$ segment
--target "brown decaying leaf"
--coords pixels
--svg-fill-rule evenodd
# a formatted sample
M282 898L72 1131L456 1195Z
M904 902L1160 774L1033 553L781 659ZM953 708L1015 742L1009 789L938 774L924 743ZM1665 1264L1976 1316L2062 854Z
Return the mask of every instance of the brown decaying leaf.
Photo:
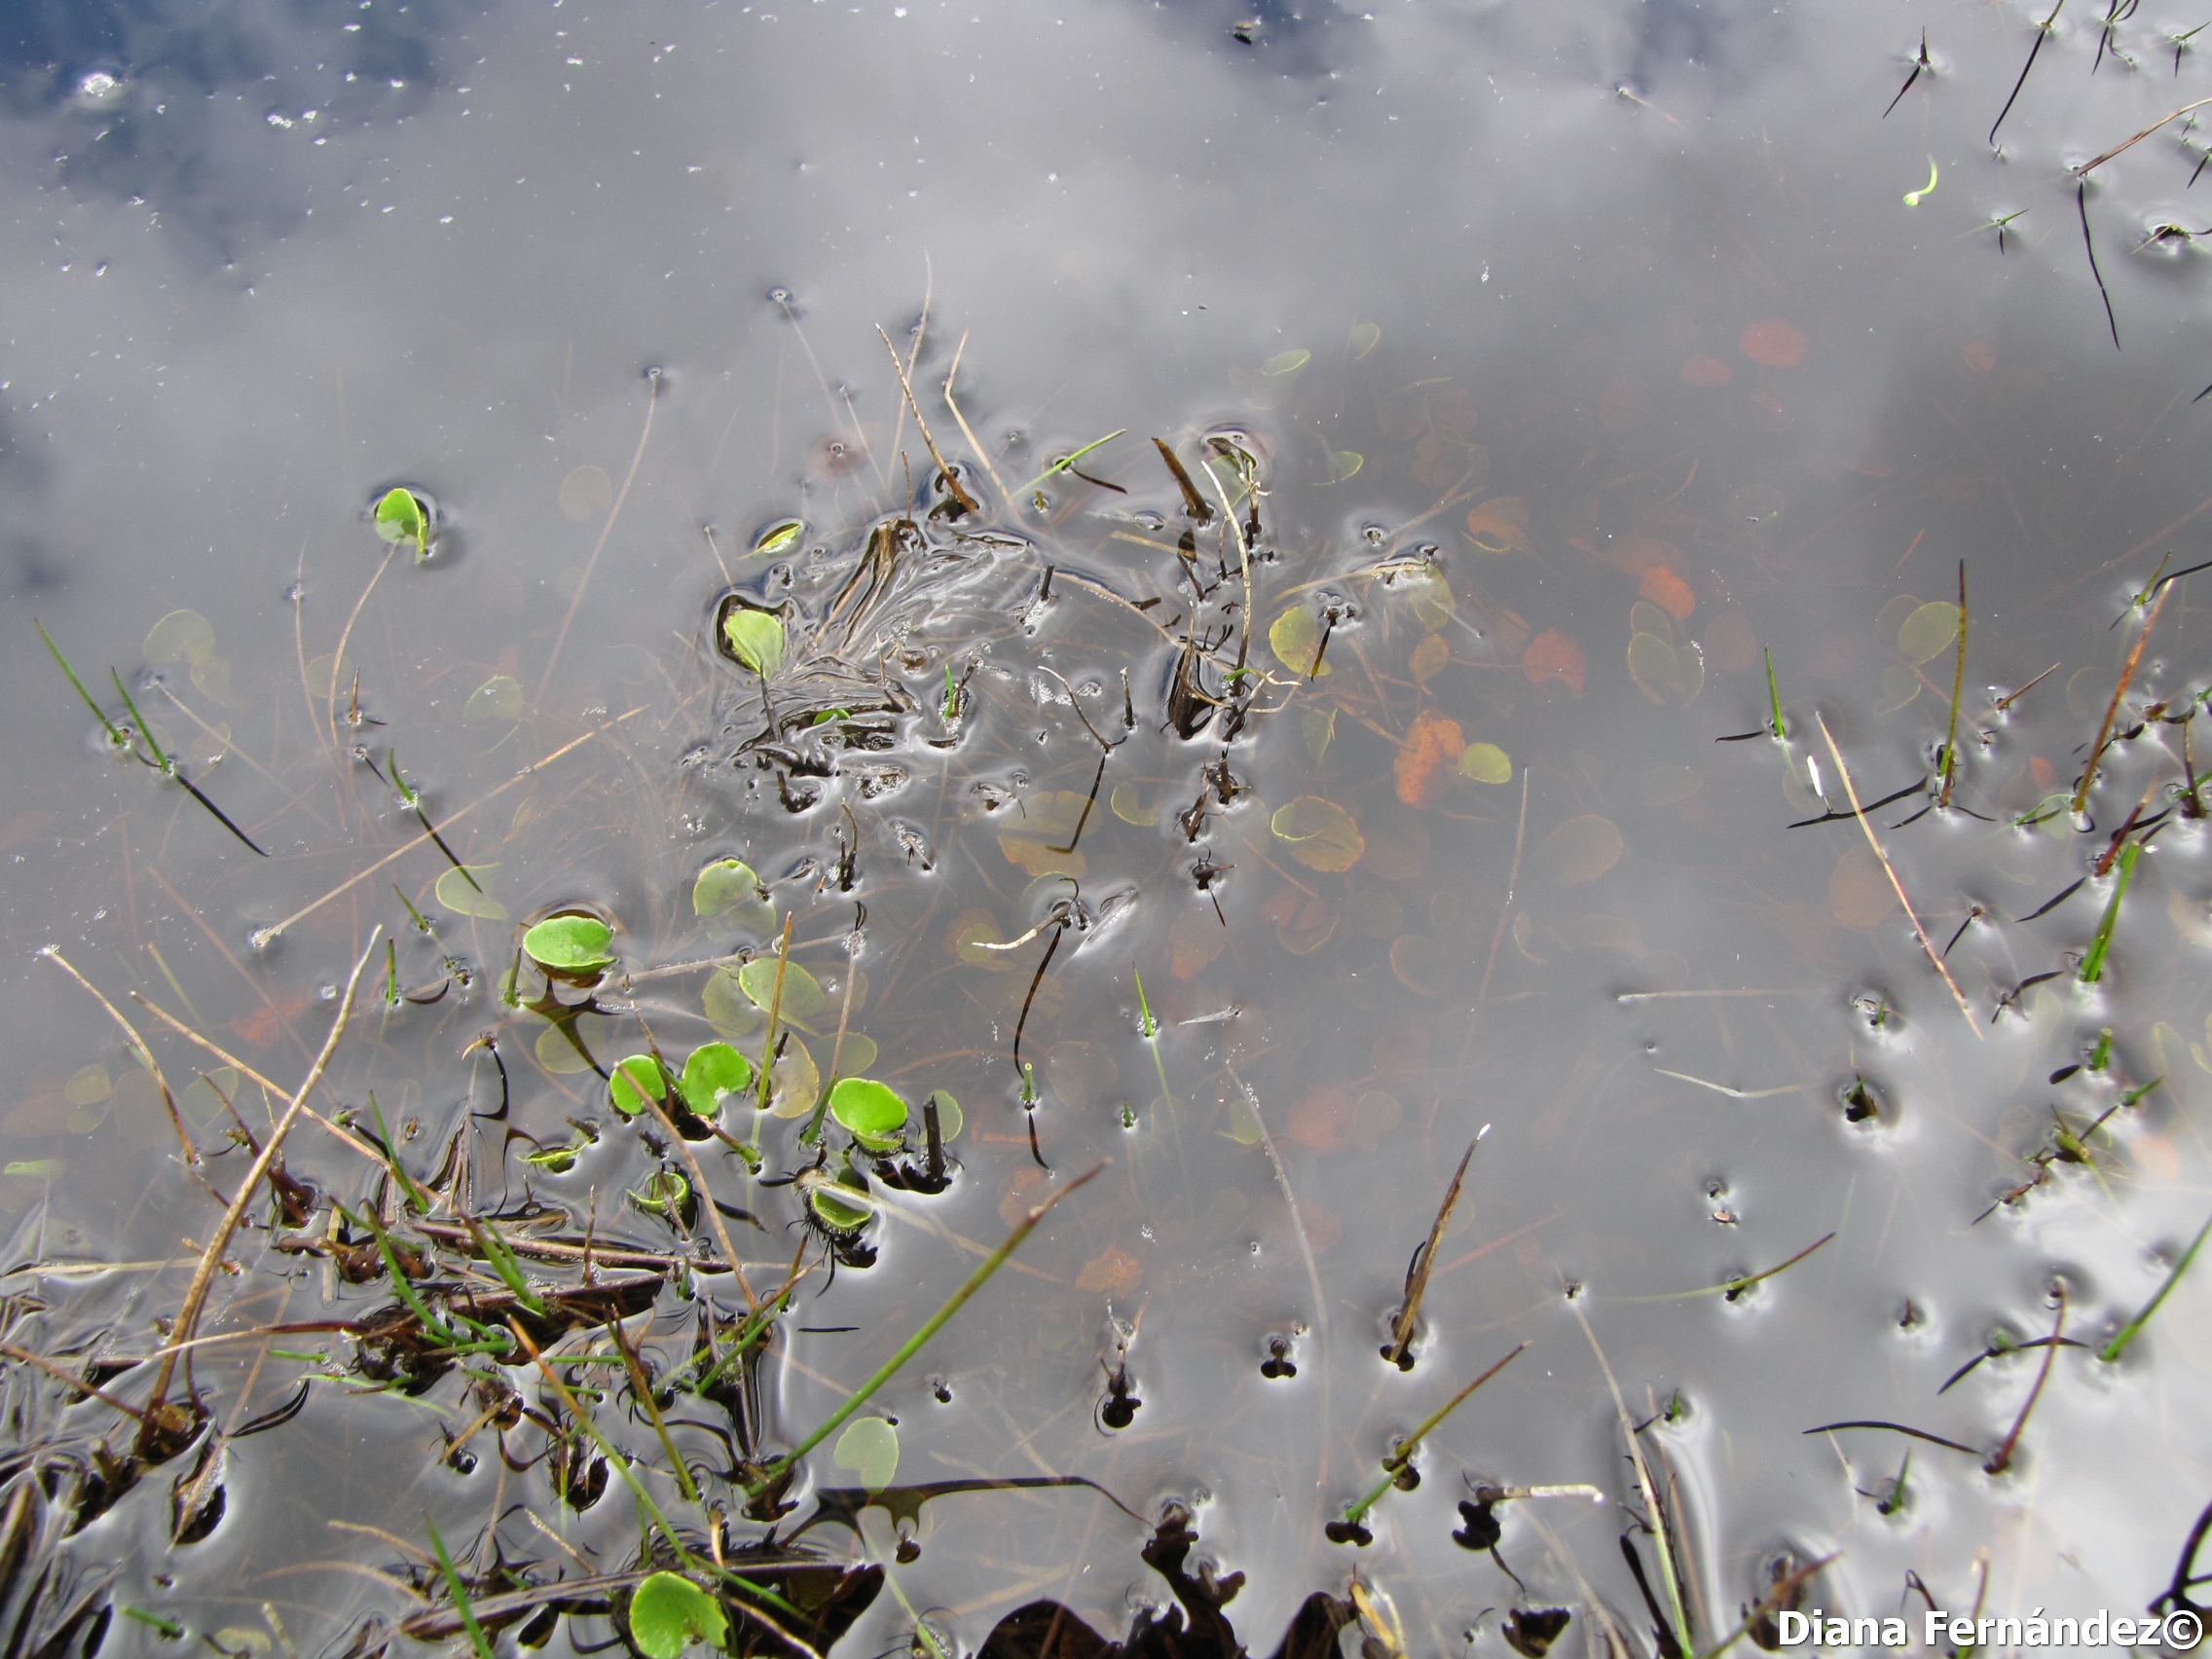
M1654 565L1643 572L1640 589L1642 597L1665 609L1677 621L1685 620L1695 611L1697 603L1695 592L1687 581L1665 565Z
M1622 856L1625 844L1618 829L1609 819L1592 813L1567 819L1535 849L1535 862L1563 886L1591 881L1612 869Z
M1142 1283L1144 1272L1141 1262L1118 1245L1112 1245L1084 1265L1075 1282L1079 1291L1104 1294L1110 1297L1125 1297L1133 1293Z
M1523 657L1524 669L1531 683L1539 687L1563 683L1577 697L1583 693L1587 681L1587 662L1583 650L1573 639L1559 630L1547 630L1530 641Z
M1483 551L1501 554L1526 549L1529 544L1530 505L1524 498L1499 496L1482 503L1466 514L1466 529L1470 539Z
M1445 762L1456 759L1466 747L1466 740L1457 722L1429 710L1416 718L1395 757L1394 769L1397 796L1404 804L1420 809L1434 804L1443 793L1446 785Z
M1072 851L1056 850L1074 845L1078 824L1082 823L1088 798L1085 793L1067 791L1050 791L1031 795L1005 810L1007 815L999 831L999 846L1006 857L1033 877L1061 872L1079 877L1087 872L1087 861L1079 845Z

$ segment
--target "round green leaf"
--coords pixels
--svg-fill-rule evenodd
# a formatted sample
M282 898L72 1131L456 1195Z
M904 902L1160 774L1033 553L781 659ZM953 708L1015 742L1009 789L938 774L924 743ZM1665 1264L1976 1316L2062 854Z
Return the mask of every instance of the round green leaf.
M514 677L502 675L494 677L472 692L463 707L463 719L468 720L491 719L512 721L520 719L524 709L523 689Z
M834 1465L853 1471L863 1486L870 1493L880 1493L891 1485L896 1475L901 1452L896 1428L890 1421L878 1417L861 1417L849 1424L840 1435L831 1454Z
M1295 673L1306 678L1325 677L1333 671L1325 660L1319 661L1319 674L1314 673L1320 654L1320 626L1312 608L1300 603L1283 611L1269 628L1269 645L1281 662Z
M724 1094L743 1095L753 1081L753 1067L747 1058L729 1044L715 1041L696 1049L687 1059L679 1085L683 1100L695 1116L710 1119L719 1113Z
M653 1214L682 1216L691 1196L690 1185L680 1172L663 1169L648 1177L643 1191L634 1191L629 1196L641 1209Z
M707 865L695 881L693 898L695 913L702 918L715 918L737 911L731 919L744 925L765 927L773 922L774 910L756 874L745 862L729 857Z
M188 609L170 611L155 623L146 637L142 649L147 660L154 663L182 660L195 665L213 655L216 644L212 627L201 613Z
M1957 605L1946 602L1933 602L1921 606L1904 618L1898 636L1899 649L1908 662L1917 665L1931 660L1952 645L1958 634L1960 614Z
M491 920L505 920L509 914L500 903L482 887L498 865L471 866L465 876L459 867L448 867L439 877L433 888L437 902L445 908L457 914Z
M554 971L584 972L605 967L613 960L607 948L611 939L611 928L594 916L573 913L552 916L533 926L526 934L522 944L527 955L540 966Z
M964 1116L958 1101L944 1089L933 1090L927 1101L935 1103L938 1113L940 1143L948 1143L957 1138L964 1125Z
M701 993L702 1008L709 1022L723 1036L750 1034L764 1025L764 1016L743 992L736 966L724 965L710 976Z
M393 487L380 500L374 514L375 527L380 537L390 543L413 541L419 557L426 552L429 535L429 514L423 500L404 487Z
M1350 814L1335 803L1319 796L1301 795L1272 814L1271 829L1274 835L1291 844L1292 856L1309 867L1331 872L1350 869L1365 854L1365 840Z
M724 636L733 653L742 664L766 678L771 678L781 666L785 650L786 635L782 620L771 612L739 606L730 610L723 622Z
M871 1212L862 1205L840 1200L835 1195L836 1183L825 1183L808 1190L806 1200L813 1212L825 1225L837 1232L848 1233L856 1232L869 1220Z
M1261 372L1271 378L1294 374L1310 360L1311 352L1305 349L1295 349L1275 354L1261 364Z
M836 1121L869 1150L885 1150L895 1144L909 1116L909 1105L886 1085L866 1078L850 1077L839 1080L831 1089L830 1109Z
M677 1659L688 1646L703 1641L719 1649L727 1640L727 1617L719 1603L688 1580L672 1572L660 1571L645 1579L634 1592L629 1610L630 1632L639 1648L652 1659Z
M742 965L737 977L744 994L764 1014L776 1005L782 1019L801 1026L828 1007L828 997L812 974L795 963L785 964L780 1006L776 1004L778 960L763 956Z
M612 1071L609 1084L610 1099L616 1110L627 1116L636 1116L645 1111L647 1099L657 1101L666 1098L666 1087L660 1060L649 1054L635 1054L622 1059Z
M1461 774L1473 781L1490 784L1509 783L1513 775L1513 764L1507 753L1496 745L1486 742L1470 743L1458 757L1457 766Z

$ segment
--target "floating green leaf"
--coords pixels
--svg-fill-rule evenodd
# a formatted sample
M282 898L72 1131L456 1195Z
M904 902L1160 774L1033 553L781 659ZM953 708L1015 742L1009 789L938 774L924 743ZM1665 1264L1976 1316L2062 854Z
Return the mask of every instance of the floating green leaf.
M1617 826L1601 815L1589 814L1568 818L1550 833L1535 851L1535 862L1561 885L1572 885L1593 880L1615 867L1626 847Z
M457 914L491 920L506 920L509 913L499 902L477 885L498 866L470 866L466 874L458 866L449 867L441 873L433 888L439 905Z
M625 1116L637 1116L646 1111L648 1102L666 1099L666 1085L660 1060L649 1054L635 1054L622 1059L613 1069L609 1084L609 1095L614 1108Z
M719 918L729 912L741 912L730 919L748 926L772 926L774 909L755 871L747 864L734 858L726 858L708 865L695 880L693 899L695 913L702 918Z
M885 1152L898 1145L910 1112L907 1103L887 1086L866 1078L847 1077L834 1084L830 1099L830 1114L868 1151Z
M786 633L782 620L772 612L737 606L729 611L723 622L724 637L737 660L764 678L772 678L781 666L785 652Z
M1300 603L1283 611L1271 626L1268 637L1271 649L1285 666L1303 678L1327 677L1332 671L1330 665L1320 658L1320 625L1310 607Z
M180 609L169 612L155 623L146 636L142 649L147 660L152 663L181 660L195 665L211 655L215 648L214 633L206 618L195 610Z
M794 518L779 521L762 530L754 543L753 552L755 556L771 556L787 550L795 544L803 534L805 527L803 521Z
M1513 775L1513 764L1507 753L1496 745L1486 742L1476 742L1468 745L1458 757L1457 768L1463 776L1478 783L1502 784L1510 782Z
M1655 703L1685 705L1694 700L1704 685L1705 670L1702 652L1693 643L1677 646L1655 633L1640 632L1633 636L1626 657L1632 678L1645 696Z
M1367 846L1354 819L1342 807L1320 796L1301 795L1277 810L1270 818L1272 834L1290 844L1293 858L1312 868L1331 872L1350 869L1364 855Z
M632 1191L629 1196L639 1208L652 1214L683 1217L689 1205L691 1191L688 1181L678 1171L663 1169L648 1177L642 1191Z
M719 1649L727 1639L727 1616L718 1601L688 1580L673 1572L659 1571L645 1579L633 1594L629 1610L630 1633L640 1649L652 1659L676 1659L688 1647L702 1641Z
M1355 361L1363 359L1372 352L1381 340L1382 332L1378 325L1371 323L1359 323L1352 326L1347 337L1347 350L1351 359Z
M378 534L387 543L413 543L418 561L426 558L430 539L430 513L425 503L405 487L393 487L381 498L374 512L374 522Z
M731 1045L714 1041L695 1050L685 1062L680 1086L683 1101L696 1117L711 1119L719 1113L724 1095L745 1095L755 1076L750 1061Z
M821 1014L828 1005L828 998L815 977L796 963L785 963L779 1015L785 1022L801 1025ZM756 1007L765 1014L775 1003L779 963L774 957L759 957L741 966L738 975L739 986Z
M865 1179L849 1169L836 1179L818 1182L806 1189L806 1202L816 1217L832 1230L842 1233L856 1232L869 1220L871 1212L866 1204L847 1200L837 1196L842 1192L866 1194Z
M1899 628L1898 639L1899 649L1908 662L1916 665L1927 662L1951 646L1959 632L1960 610L1956 605L1948 602L1932 602L1918 608L1905 617Z
M549 917L532 927L524 936L523 950L541 967L554 972L584 973L607 967L613 959L608 950L612 929L597 917L578 913L567 913Z
M1323 486L1343 483L1354 477L1363 467L1365 457L1356 452L1345 451L1331 451L1329 459L1331 475L1328 479L1319 481Z
M1294 374L1305 366L1310 360L1311 352L1305 349L1294 349L1276 354L1266 360L1261 366L1261 374L1272 377L1281 377Z
M866 1491L879 1493L893 1484L901 1455L897 1428L887 1419L877 1417L861 1417L849 1423L833 1447L832 1461L838 1467L853 1471Z
M933 1090L925 1104L934 1104L937 1108L940 1143L949 1143L958 1137L964 1125L964 1116L958 1101L945 1090ZM2212 1019L2208 1019L2208 1028L2212 1028Z
M463 707L462 716L465 720L494 719L510 722L520 719L524 710L524 697L520 682L512 676L501 675L493 677L471 693Z

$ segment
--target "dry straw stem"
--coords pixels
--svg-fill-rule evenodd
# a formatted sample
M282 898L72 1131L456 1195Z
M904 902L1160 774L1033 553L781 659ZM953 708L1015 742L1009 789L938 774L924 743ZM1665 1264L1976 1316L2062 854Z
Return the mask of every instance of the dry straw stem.
M969 335L964 333L957 348L942 389L945 400L965 437L1003 499L1011 502L1013 498L1004 482L996 472L988 453L977 440L953 396L953 385Z
M2169 585L2161 589L2129 654L2105 715L2096 740L2071 804L2076 816L2083 812L2120 706L2135 675L2148 640L2173 588Z
M133 999L170 1029L205 1050L224 1064L232 1067L264 1089L272 1099L284 1096L284 1090L260 1071L187 1025L140 993L132 991ZM313 1121L333 1136L374 1163L384 1164L384 1156L362 1139L312 1107L302 1107L303 1114Z
M1435 1261L1435 1256L1457 1201L1465 1174L1474 1153L1492 1125L1486 1124L1469 1144L1448 1188L1421 1251L1419 1267L1409 1276L1403 1303L1393 1322L1392 1344L1383 1356L1387 1362L1400 1365L1417 1327L1419 1309Z
M2212 98L2203 98L2187 104L2168 114L2118 145L2071 170L2078 179L2084 178L2090 172L2144 139L2150 137L2167 123L2212 103Z
M684 1139L658 1099L645 1095L645 1102L690 1169L696 1191L704 1201L716 1237L722 1247L725 1259L748 1305L749 1310L758 1309L759 1303L747 1278L719 1205L715 1202L701 1162L689 1142Z
M225 1249L302 1111L307 1097L320 1081L350 1021L358 982L374 953L382 924L372 927L368 941L350 974L339 1008L321 1049L238 1189L202 1256L171 1328L171 1342L163 1351L141 1438L142 1445L149 1438L174 1371L178 1345L192 1340Z
M198 1166L202 1160L184 1125L165 1076L141 1036L123 1014L51 944L41 952L63 970L96 1000L127 1035L135 1055L157 1084L188 1164Z
M7 1342L0 1342L0 1354L34 1367L76 1390L83 1396L96 1400L117 1411L143 1422L146 1415L141 1409L126 1402L84 1381L50 1359Z
M1862 808L1847 766L1823 718L1816 711L1816 722L1825 742L1851 802L1854 814L1914 928L1915 934L1925 952L1950 990L1977 1042L1984 1040L1969 1004L1926 932Z
M1657 1542L1657 1553L1669 1600L1679 1653L1694 1652L1677 1572L1674 1549L1667 1529L1665 1513L1658 1504L1656 1493L1635 1425L1629 1416L1614 1375L1577 1298L1568 1302L1590 1344L1607 1382L1645 1506L1645 1514Z
M911 389L905 367L902 364L887 334L879 325L877 331L885 344L908 405L914 415L919 431L948 489L965 511L980 515L980 506L962 485L953 469L945 462L931 434Z
M298 922L433 837L426 831L410 838L392 851L282 920L256 932L252 939L257 947L266 945ZM644 712L643 704L571 740L447 818L449 828L587 742Z

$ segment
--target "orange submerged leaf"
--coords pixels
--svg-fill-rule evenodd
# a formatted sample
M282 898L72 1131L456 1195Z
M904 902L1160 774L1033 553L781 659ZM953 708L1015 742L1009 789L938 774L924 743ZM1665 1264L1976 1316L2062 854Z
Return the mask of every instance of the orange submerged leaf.
M1733 372L1728 363L1714 356L1700 354L1686 358L1679 369L1679 378L1684 385L1696 387L1711 388L1726 387L1732 383Z
M1525 498L1501 497L1483 502L1468 513L1466 520L1467 534L1479 548L1489 552L1503 553L1525 549L1529 544L1528 527L1530 507Z
M1588 676L1585 653L1572 638L1557 630L1547 630L1530 642L1524 656L1524 668L1531 683L1540 687L1563 682L1577 696L1583 693Z
M1740 337L1739 346L1744 355L1755 362L1778 368L1795 367L1803 362L1808 345L1806 334L1783 319L1766 319L1748 326Z
M1416 808L1430 806L1442 794L1445 784L1444 761L1456 758L1467 745L1458 723L1431 711L1423 713L1415 719L1395 758L1394 767L1398 799Z
M1687 619L1696 609L1696 596L1688 583L1665 565L1654 565L1644 571L1641 585L1641 596L1659 606L1677 620Z

